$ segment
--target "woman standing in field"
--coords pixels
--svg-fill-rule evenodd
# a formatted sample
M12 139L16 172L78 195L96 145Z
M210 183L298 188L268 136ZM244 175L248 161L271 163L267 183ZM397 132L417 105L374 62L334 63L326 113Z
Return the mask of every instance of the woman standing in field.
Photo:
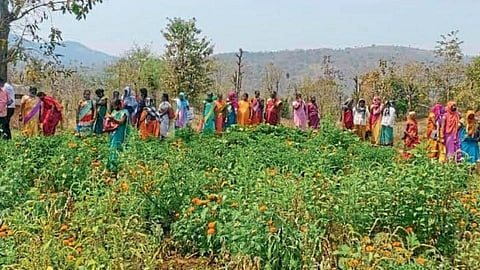
M225 128L229 128L231 126L236 124L237 122L237 116L238 104L236 101L236 95L233 91L229 93L227 101L226 113Z
M173 111L173 109L169 101L169 97L167 93L163 93L162 98L162 102L160 103L158 111L160 115L160 139L162 140L167 136L171 126L170 122L175 120L175 115Z
M111 152L108 165L108 168L113 171L116 171L118 167L117 161L118 157L118 152L122 150L128 134L128 127L129 119L128 110L122 108L122 104L121 100L117 100L113 102L113 109L112 113L105 116L117 127L112 131L110 131L109 136L109 144Z
M93 129L94 133L98 135L102 135L103 133L103 120L110 109L109 108L108 99L104 94L104 90L102 89L96 89L95 93L97 97L95 104L96 110L96 114L95 121L93 125Z
M316 99L313 95L311 98L310 96L310 101L307 106L308 118L308 124L314 131L318 130L319 126L320 119L318 106L316 102Z
M458 135L460 120L460 115L457 111L457 103L452 101L447 103L446 112L444 119L444 140L446 151L446 160L453 160L458 162L460 158L459 152L460 148L460 144Z
M160 125L158 120L159 116L156 111L155 105L153 104L153 100L149 98L145 98L143 106L143 110L141 111L139 120L138 124L140 133L140 137L142 140L146 140L149 138L158 138L160 135Z
M62 113L63 107L54 97L48 96L43 92L39 92L37 95L42 102L42 107L40 116L40 120L42 127L44 136L51 136L55 134L57 126L62 119Z
M265 119L267 124L274 125L274 126L279 124L280 122L281 110L282 106L282 102L277 96L277 92L273 90L270 97L267 101L266 108L266 115Z
M137 122L136 115L138 107L138 104L134 95L132 95L132 91L130 87L128 85L124 90L124 94L122 98L123 104L123 108L127 110L130 118L129 121L132 125L136 125L136 120Z
M342 112L340 121L341 121L343 131L344 130L351 130L354 126L354 122L353 103L354 103L353 99L347 99L343 105L342 106Z
M301 94L297 92L296 96L296 100L292 103L293 110L293 114L294 122L295 126L303 131L306 131L307 127L307 107L305 103L302 98Z
M380 98L378 97L374 97L373 102L373 103L370 108L370 115L369 124L372 137L371 138L371 143L374 145L379 145L380 134L381 124L381 119L383 108L383 104L380 103Z
M366 103L364 99L359 99L358 103L356 104L358 105L353 108L353 117L354 129L355 133L359 136L362 141L366 141L367 123L370 115L369 111L366 106Z
M461 147L462 155L465 160L470 163L476 163L479 159L479 145L478 145L480 134L477 125L477 120L475 116L475 112L472 110L467 111L466 116L463 120L459 133L459 138L461 143Z
M441 114L443 107L441 104L437 103L434 107L432 107L427 117L426 139L428 140L427 146L427 150L429 158L434 159L439 159L439 128L440 124Z
M108 113L111 113L113 110L113 103L117 100L121 100L120 93L118 90L114 90L112 94L112 97L111 102L108 107ZM122 105L123 107L123 104Z
M225 101L223 99L223 95L219 94L215 103L214 111L215 115L215 127L216 131L218 134L223 132L226 118L226 109L227 105Z
M39 135L40 118L41 104L41 100L37 96L37 89L34 87L30 87L28 94L23 96L21 100L20 120L23 124L22 134L30 137Z
M256 90L258 91L255 91L255 97L253 98L251 102L253 113L252 121L252 125L257 125L261 123L263 123L263 116L265 105L265 101L260 96L260 91Z
M95 116L96 110L95 105L91 97L91 93L89 90L85 90L83 95L83 99L79 103L77 110L76 124L77 124L76 128L76 132L80 135L86 135L90 134L93 130L93 125L96 115Z
M381 123L381 131L379 143L383 146L393 146L394 132L394 130L393 130L396 118L396 112L395 110L393 101L388 101L385 106L385 108L383 112Z
M418 123L416 119L416 113L412 111L411 113L410 111L407 117L406 127L404 131L404 141L405 149L407 150L415 148L415 147L420 141L418 135Z
M190 108L189 102L188 101L185 96L185 92L180 92L177 99L175 99L177 107L176 110L176 119L175 128L184 128L187 126L188 120L188 112Z
M202 131L205 133L214 132L215 130L215 124L214 103L214 98L212 93L207 94L207 98L204 102L203 121L203 126Z
M239 127L240 126L245 126L250 125L252 116L252 108L250 103L248 100L248 93L244 93L242 96L242 100L238 103L238 114L237 119Z

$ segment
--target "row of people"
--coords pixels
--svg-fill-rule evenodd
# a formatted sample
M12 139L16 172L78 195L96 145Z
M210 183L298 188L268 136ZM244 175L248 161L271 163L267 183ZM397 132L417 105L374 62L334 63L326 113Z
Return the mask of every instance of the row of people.
M279 99L276 92L272 92L269 99L266 102L260 95L260 91L255 91L255 95L250 101L248 93L243 93L242 98L238 101L236 92L231 91L226 101L221 94L216 95L209 93L203 103L203 109L202 118L199 125L198 130L205 132L214 132L221 133L227 128L235 124L240 126L257 125L263 123L274 125L279 125L282 112L283 100ZM310 101L307 105L303 100L301 94L297 94L295 100L292 104L294 124L298 128L305 131L308 126L315 130L318 129L320 118L318 107L315 97L311 97Z

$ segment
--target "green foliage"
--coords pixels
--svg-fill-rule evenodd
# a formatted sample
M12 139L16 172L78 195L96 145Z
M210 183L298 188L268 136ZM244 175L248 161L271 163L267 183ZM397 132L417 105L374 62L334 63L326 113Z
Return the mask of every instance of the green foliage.
M212 69L212 63L210 57L213 52L213 47L205 37L199 37L201 31L196 25L196 20L194 19L187 21L179 18L170 19L165 29L162 33L167 42L164 58L166 62L166 74L165 83L171 94L177 95L180 91L187 94L192 102L196 102L198 97L210 90L213 84L211 77Z
M118 61L106 69L109 80L107 85L111 89L122 89L126 86L129 85L133 87L137 90L142 87L147 87L154 91L164 91L165 89L162 76L165 71L165 62L159 57L153 54L148 47L135 47L129 51Z

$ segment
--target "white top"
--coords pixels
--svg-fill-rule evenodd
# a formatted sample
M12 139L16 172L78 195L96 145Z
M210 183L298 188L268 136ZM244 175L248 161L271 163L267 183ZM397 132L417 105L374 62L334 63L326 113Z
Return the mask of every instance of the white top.
M395 122L396 118L396 112L394 108L392 107L389 108L389 113L387 113L387 109L384 110L381 122L382 127L383 126L394 127Z
M356 107L354 107L353 110L353 119L354 125L359 125L363 126L367 125L368 117L369 119L370 114L367 108L365 106L365 111L363 112L358 111Z
M15 108L15 94L13 86L8 83L5 83L4 86L4 88L7 92L9 96L9 102L11 101L10 105L8 105L8 108Z

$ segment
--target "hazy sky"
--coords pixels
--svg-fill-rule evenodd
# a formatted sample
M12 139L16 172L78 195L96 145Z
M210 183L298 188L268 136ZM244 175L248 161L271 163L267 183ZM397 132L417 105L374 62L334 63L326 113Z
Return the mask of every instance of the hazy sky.
M53 23L62 29L64 39L78 41L92 48L119 56L135 44L142 45L149 44L155 52L163 52L164 40L160 32L166 25L167 17L197 18L198 25L215 45L215 52L230 52L242 48L249 51L259 51L291 49L321 48L325 47L336 48L388 44L433 49L440 35L456 29L460 30L460 38L465 41L463 48L467 54L476 55L480 54L480 39L479 22L480 0L474 0L240 0L104 0L103 4L96 6L85 21L78 22L71 16L54 16Z

